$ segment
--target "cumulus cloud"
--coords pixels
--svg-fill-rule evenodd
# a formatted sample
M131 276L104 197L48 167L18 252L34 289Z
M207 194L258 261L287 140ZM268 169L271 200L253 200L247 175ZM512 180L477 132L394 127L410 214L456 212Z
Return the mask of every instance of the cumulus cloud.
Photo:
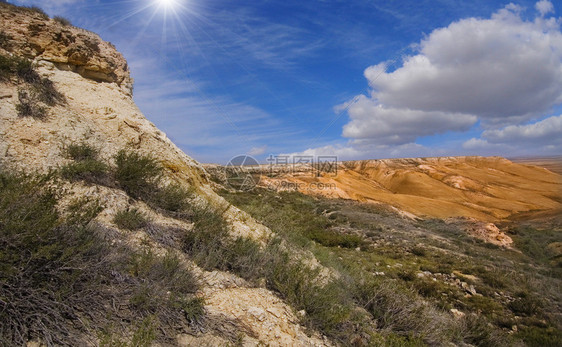
M526 21L521 18L517 7L512 6L498 11L489 19L465 19L451 24L447 27L435 30L421 42L419 54L406 57L402 67L392 72L383 72L384 63L369 68L364 72L372 89L371 98L386 107L476 115L487 124L507 124L531 119L562 101L562 35L557 21L538 18L534 21Z
M290 156L289 161L298 156L311 156L317 158L320 156L336 156L338 161L355 160L369 158L393 158L416 157L425 157L442 154L437 150L414 143L410 143L399 145L383 145L371 142L368 140L354 140L344 144L329 145L315 148L310 148L304 151L300 152L282 154L282 156Z
M558 116L554 116L533 124L523 125L513 125L497 130L487 130L483 132L482 137L490 143L499 143L545 145L558 145L562 144L562 115Z
M549 13L554 12L554 7L552 3L550 1L546 0L542 0L538 2L537 2L535 6L535 7L540 13L543 16Z
M500 10L487 19L471 18L463 19L433 31L417 45L417 53L404 58L400 67L390 72L386 61L367 68L364 73L370 87L370 94L356 96L353 100L335 109L348 111L349 121L343 128L343 136L350 140L343 148L322 148L338 152L354 150L358 153L369 153L371 157L393 146L399 149L397 153L407 153L409 148L411 153L423 153L427 148L418 148L415 142L418 138L449 132L464 132L478 124L484 131L481 137L464 142L463 149L493 148L498 149L512 148L518 140L545 144L553 142L559 119L553 118L531 125L521 125L541 117L562 102L562 36L559 19L545 17L555 10L551 2L543 0L536 3L537 17L531 20L523 19L521 7L511 4Z
M516 155L548 155L552 154L559 155L562 151L562 124L562 115L558 116L553 116L533 124L519 125L512 125L499 129L487 130L483 132L480 138L472 138L464 142L462 146L465 149L489 154L510 153Z
M372 143L389 145L394 144L398 145L413 142L420 136L426 136L451 131L461 131L468 130L477 120L476 116L458 113L449 113L438 111L426 111L411 109L401 109L388 107L362 95L353 104L348 111L351 121L343 127L343 136L355 139L371 139Z

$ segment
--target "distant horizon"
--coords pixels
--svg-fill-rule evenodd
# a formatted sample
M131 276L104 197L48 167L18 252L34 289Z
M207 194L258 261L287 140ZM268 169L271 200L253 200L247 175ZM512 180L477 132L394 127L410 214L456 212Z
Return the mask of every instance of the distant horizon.
M389 160L412 159L424 159L441 158L445 158L449 157L452 158L475 157L490 158L497 157L509 160L511 161L516 160L528 160L547 159L551 159L562 162L562 155L528 156L513 156L489 155L461 155L459 156L440 156L418 157L404 157L382 158L368 158L362 159L338 160L338 163L358 161L366 161ZM213 165L224 166L229 163L205 162L200 162L200 164L205 165ZM263 162L259 161L259 166L266 166L271 164L267 162ZM272 164L275 165L294 165L290 162L286 164ZM246 155L252 158L254 157L250 155Z
M368 2L353 0L345 3L284 1L275 0L262 3L235 4L220 0L203 1L197 0L101 0L94 2L83 0L11 0L14 5L41 6L48 14L65 16L74 25L97 33L105 40L112 42L128 61L135 84L134 98L141 111L189 155L200 162L224 164L237 155L250 155L263 163L269 155L308 156L333 155L345 161L458 156L500 156L505 158L562 156L562 39L560 11L552 2L523 0L511 2L478 0L468 3L425 1Z

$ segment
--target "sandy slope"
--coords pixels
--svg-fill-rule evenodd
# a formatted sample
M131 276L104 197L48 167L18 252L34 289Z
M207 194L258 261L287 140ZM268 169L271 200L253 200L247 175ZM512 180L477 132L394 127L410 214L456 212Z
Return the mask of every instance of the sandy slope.
M295 174L283 174L273 178L264 177L261 183L266 186L279 186L283 181L297 183L299 191L309 194L318 194L323 196L385 203L415 215L442 218L460 216L492 221L506 218L515 213L534 211L556 210L562 208L562 176L546 169L530 165L516 164L506 159L498 157L445 157L437 158L395 159L342 162L337 173L324 173L318 178L312 172ZM329 187L318 187L316 183L323 183Z

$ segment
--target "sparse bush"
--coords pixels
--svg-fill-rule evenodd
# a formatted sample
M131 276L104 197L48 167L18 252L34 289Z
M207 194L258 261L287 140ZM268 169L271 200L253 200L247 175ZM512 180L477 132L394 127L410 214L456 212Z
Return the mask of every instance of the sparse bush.
M34 5L34 6L29 7L29 10L33 12L38 14L38 15L44 19L49 19L49 17L47 13L41 8L37 6Z
M555 347L560 346L562 339L562 331L553 327L545 327L547 328L539 327L532 326L530 327L525 327L515 335L520 338L525 342L527 346L538 347Z
M304 234L306 237L324 246L329 247L336 247L338 246L346 248L354 248L358 247L363 244L362 238L356 235L349 235L339 232L327 229L322 230L316 229L309 229L304 232Z
M70 21L66 18L61 16L54 16L53 19L57 22L64 26L70 26L72 25Z
M416 273L413 271L403 271L398 274L398 277L405 281L409 281L407 282L413 281L417 278Z
M145 200L149 200L153 193L158 190L162 172L162 168L155 158L146 155L142 155L134 152L129 152L121 149L115 157L116 166L115 173L115 177L122 188L130 195L135 198L141 198Z
M492 269L494 270L481 272L480 277L486 284L495 289L501 289L506 288L509 282L508 275L501 271L496 269Z
M12 37L7 34L3 31L0 31L0 47L1 47L5 49L9 49L11 47L11 43ZM1 57L0 60L1 62Z
M178 184L169 184L154 191L148 202L154 207L159 209L163 209L167 211L174 212L179 212L185 210L188 206L188 198L192 195L190 191L187 190Z
M16 110L20 117L31 117L37 119L44 120L47 116L47 109L39 104L39 101L35 93L29 93L23 90L18 90L18 100L19 102L16 106Z
M109 169L107 165L97 160L89 159L71 163L66 165L61 168L61 174L65 179L74 180L81 180L92 183L99 184L109 185L108 180L108 176Z
M75 161L92 160L98 159L99 149L88 143L84 141L78 143L72 143L64 146L63 150L63 154L66 158L71 159Z
M410 252L415 255L421 257L426 256L427 252L425 248L420 246L415 246L411 248Z
M77 320L80 314L86 313L91 316L96 316L100 309L91 303L100 300L103 295L99 292L91 290L96 287L99 276L107 265L107 261L104 257L108 245L94 232L88 228L89 220L75 220L81 223L69 224L60 218L56 208L57 197L53 189L47 188L46 179L0 173L0 289L0 318L2 322L0 326L0 343L8 345L25 345L27 339L41 338L46 344L72 343L76 334L70 333L77 326L67 324L68 319Z
M63 155L67 158L72 159L74 162L67 164L61 168L61 174L63 178L74 181L81 180L96 184L111 185L109 174L109 166L98 160L99 150L93 146L84 141L79 143L72 143L63 147Z
M7 80L13 77L17 77L20 81L30 83L36 82L39 78L39 75L33 70L31 62L25 58L21 58L13 56L6 56L0 55L0 76L3 80Z
M12 59L9 57L5 57L7 56L0 55L0 80L3 81L8 80L13 74L13 68Z
M542 304L541 300L532 294L526 291L522 291L517 294L517 298L509 303L509 307L515 314L520 315L525 315L530 316L536 314L541 310Z
M477 346L489 347L504 346L509 346L513 345L513 341L505 334L493 328L485 317L474 314L470 314L463 317L460 322L461 334L461 340L466 343Z
M32 84L32 85L36 92L40 101L44 103L49 106L54 106L58 104L61 104L65 102L65 98L63 94L57 91L55 87L53 82L47 78L41 78Z
M122 229L135 230L145 227L147 225L148 221L145 215L137 209L133 208L134 209L128 209L117 212L114 217L113 221L118 227Z

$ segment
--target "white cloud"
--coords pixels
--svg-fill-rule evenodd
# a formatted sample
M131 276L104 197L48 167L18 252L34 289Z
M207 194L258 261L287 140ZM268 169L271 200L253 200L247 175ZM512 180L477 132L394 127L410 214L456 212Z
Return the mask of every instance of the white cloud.
M361 157L364 153L356 149L351 146L347 145L335 144L337 145L328 145L320 147L307 149L301 152L287 153L281 154L281 156L287 156L291 157L300 156L311 156L315 157L322 156L337 156L339 160L348 160L357 159Z
M288 156L292 158L296 156L312 156L316 158L319 156L336 156L339 161L355 160L369 158L393 158L416 157L425 157L435 155L439 155L441 151L430 148L414 143L410 143L399 145L383 145L371 143L367 140L355 140L344 144L328 145L315 148L310 148L304 151L291 153L281 154L283 156Z
M562 145L562 115L550 117L537 123L525 125L511 125L499 130L487 130L483 132L482 137L490 143L498 143L544 145Z
M364 72L372 89L372 98L387 107L477 115L487 124L508 124L531 119L562 101L562 36L558 23L548 20L524 21L518 13L518 8L512 6L496 12L491 19L481 19L471 18L452 23L448 27L435 30L421 42L419 54L404 58L403 66L392 72L385 72L381 64L369 68Z
M551 2L541 1L535 5L541 15L532 20L522 19L522 7L511 4L493 14L489 19L468 18L452 23L447 27L436 29L418 44L418 53L404 58L401 66L393 71L387 71L387 63L380 63L366 69L364 74L371 89L369 95L360 95L344 105L336 107L337 111L346 110L351 120L343 127L343 136L350 139L346 146L338 147L328 146L304 152L330 151L358 156L381 157L412 154L426 155L484 149L488 151L517 150L517 144L526 143L555 146L555 135L559 120L551 119L532 125L520 125L544 115L562 102L562 36L559 19L544 17L554 10ZM415 143L419 138L449 132L460 132L470 130L478 122L485 131L480 138L474 138L449 150L424 147Z
M478 120L476 116L458 113L454 114L437 111L428 112L419 110L388 108L374 100L361 95L354 102L348 110L351 121L343 127L343 136L355 139L370 139L374 143L390 145L394 144L398 145L413 142L420 136L427 136L450 131L466 131Z
M552 3L550 1L546 0L541 0L535 4L535 8L539 11L542 16L543 16L549 13L554 12L554 7Z
M488 154L510 153L512 155L560 155L562 148L562 115L558 116L553 116L533 124L521 125L511 125L501 129L487 130L483 132L480 138L472 138L463 143L462 147L467 150Z
M467 18L435 30L417 44L417 53L404 58L400 67L392 71L385 62L367 68L364 73L371 89L368 94L357 96L347 103L334 107L337 112L346 111L350 120L343 127L342 135L349 140L345 143L327 145L286 154L290 156L305 155L337 155L340 160L451 155L507 155L561 153L562 149L556 135L562 133L554 119L533 124L526 124L545 115L562 102L562 35L560 29L560 19L545 17L555 9L550 2L540 1L536 6L536 18L528 20L524 8L511 3L488 18ZM451 132L462 132L468 130L485 132L466 141L467 135L454 137L447 134L441 137L422 140L427 146L416 143L420 138Z
M265 146L258 147L254 147L249 150L251 151L248 151L248 155L252 156L256 156L261 155L265 153L267 149L267 145L263 145Z

